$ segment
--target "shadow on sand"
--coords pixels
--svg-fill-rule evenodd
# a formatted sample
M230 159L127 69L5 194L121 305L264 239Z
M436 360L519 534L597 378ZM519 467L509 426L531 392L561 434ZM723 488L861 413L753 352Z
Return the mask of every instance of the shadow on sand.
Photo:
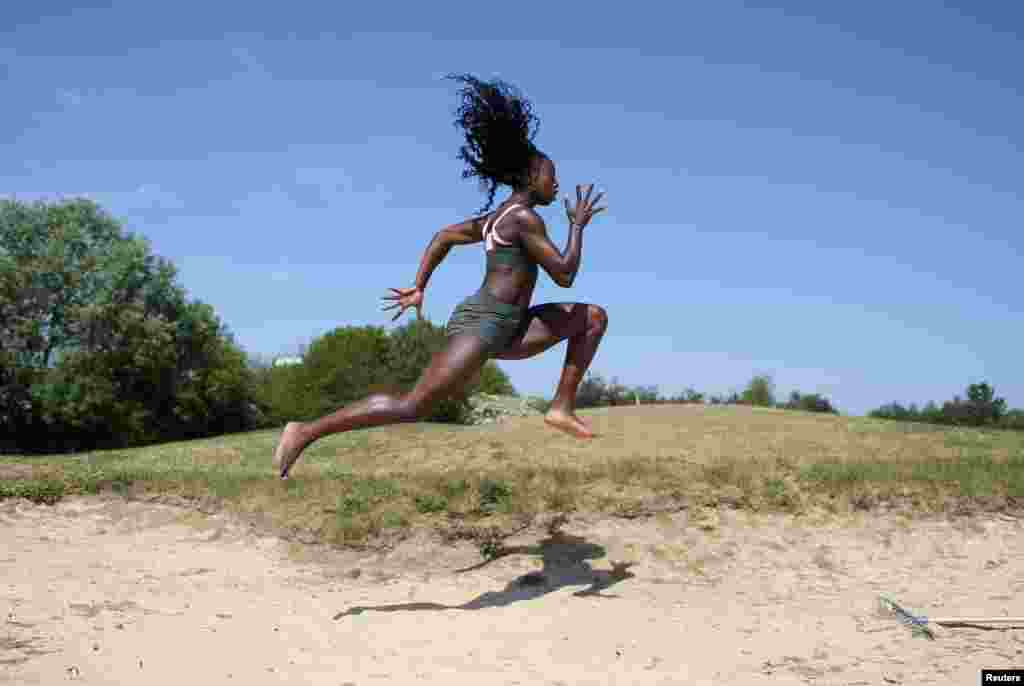
M447 605L438 603L418 602L371 606L354 606L333 616L335 620L369 611L384 612L414 611L475 610L494 607L503 607L519 601L534 599L569 586L587 586L572 594L577 597L617 598L619 596L602 593L608 588L635 575L627 570L634 562L612 562L612 570L594 570L586 560L603 559L606 549L582 538L555 531L536 545L503 547L492 559L455 572L463 573L479 569L502 557L515 554L539 555L543 564L543 568L513 579L502 591L489 591L461 605Z

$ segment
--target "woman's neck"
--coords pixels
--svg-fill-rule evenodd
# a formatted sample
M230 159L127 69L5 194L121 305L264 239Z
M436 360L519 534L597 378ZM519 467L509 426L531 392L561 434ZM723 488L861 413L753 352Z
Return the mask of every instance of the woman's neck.
M536 205L536 201L531 196L530 191L522 190L520 191L516 190L506 200L506 204L514 204L525 205L531 208Z

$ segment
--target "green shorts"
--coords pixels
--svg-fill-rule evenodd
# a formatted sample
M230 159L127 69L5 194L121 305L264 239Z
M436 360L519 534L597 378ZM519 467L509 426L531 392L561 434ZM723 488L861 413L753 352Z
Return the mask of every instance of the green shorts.
M471 334L485 341L487 354L492 355L503 350L519 336L528 322L527 309L519 305L504 303L497 300L487 289L483 288L474 294L466 298L456 307L447 324L446 331L448 336Z

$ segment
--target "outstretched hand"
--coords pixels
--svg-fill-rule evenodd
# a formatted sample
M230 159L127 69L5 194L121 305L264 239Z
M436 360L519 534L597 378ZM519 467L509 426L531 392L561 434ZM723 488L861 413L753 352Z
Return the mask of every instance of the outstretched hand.
M574 208L570 208L568 196L564 200L567 216L570 223L576 225L582 229L586 226L593 217L607 208L605 207L594 207L604 195L603 191L599 193L592 200L590 196L594 188L593 184L588 184L586 197L583 196L581 185L576 185L577 195L577 203Z
M381 300L394 300L398 302L386 307L382 307L382 311L401 308L391 320L395 322L405 311L408 307L415 307L418 319L422 319L422 313L423 291L416 287L399 289L393 288L388 289L396 294L389 296L383 296Z

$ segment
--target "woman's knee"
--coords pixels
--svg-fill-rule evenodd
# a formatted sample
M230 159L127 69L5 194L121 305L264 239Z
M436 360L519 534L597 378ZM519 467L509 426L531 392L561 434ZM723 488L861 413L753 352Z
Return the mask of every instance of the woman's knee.
M409 395L405 395L400 398L396 404L396 413L397 417L400 422L415 422L422 418L427 412L427 407L425 403Z
M590 304L587 308L587 325L590 330L602 333L606 331L608 324L608 315L606 310L602 306Z
M403 394L377 393L370 395L367 399L371 412L383 412L399 422L416 422L421 416L422 410L421 405L411 393Z

